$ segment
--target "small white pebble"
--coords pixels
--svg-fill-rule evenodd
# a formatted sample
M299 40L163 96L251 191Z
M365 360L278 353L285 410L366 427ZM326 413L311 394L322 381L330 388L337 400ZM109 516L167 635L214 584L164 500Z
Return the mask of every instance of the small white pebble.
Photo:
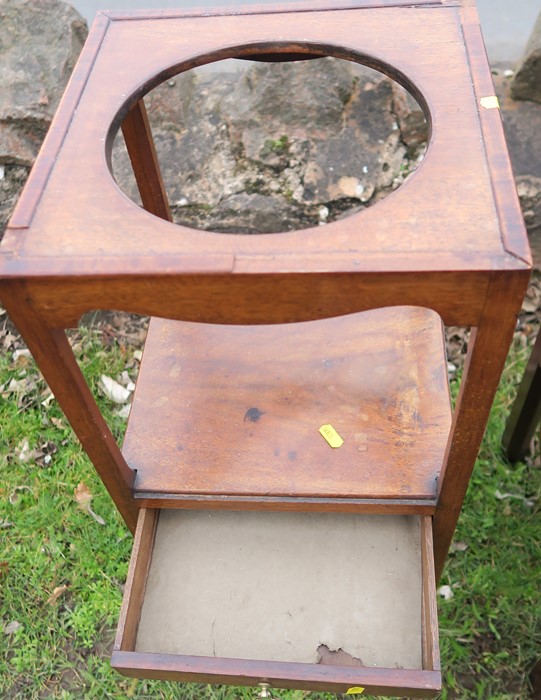
M365 165L364 167L363 165L362 172L365 174L367 174L369 170L368 168L369 167Z
M22 627L21 623L17 621L11 621L4 626L3 631L5 635L9 635L15 632Z
M122 418L127 419L129 416L131 408L131 404L127 403L128 404L124 404L117 412L117 415Z
M188 205L189 203L187 198L185 197L181 197L175 204L175 206L183 207Z
M24 349L18 349L13 352L13 361L17 361L19 357L30 357L31 355L30 350L26 348L22 348Z
M450 586L446 585L442 585L444 586L440 586L437 590L437 594L443 598L443 599L448 600L452 599L454 596L454 594Z
M356 186L355 191L355 193L357 197L360 197L363 193L365 188L363 187L365 186L360 183Z
M326 206L322 206L319 210L319 217L321 221L326 221L329 215L329 210Z
M514 74L514 70L510 69L508 69L504 71L504 77L512 77Z
M0 180L4 178L5 174L5 166L2 164L0 164Z

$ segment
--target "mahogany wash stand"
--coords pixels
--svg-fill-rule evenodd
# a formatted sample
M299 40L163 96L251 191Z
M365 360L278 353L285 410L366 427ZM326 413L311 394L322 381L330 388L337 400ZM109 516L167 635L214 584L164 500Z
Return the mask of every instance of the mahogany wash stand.
M441 686L435 594L513 332L530 271L530 256L476 11L470 0L318 0L214 10L99 13L0 249L0 295L135 539L112 664L122 673L140 677L253 685L310 690L433 697ZM296 60L332 56L365 64L400 82L421 104L430 127L429 149L419 170L398 190L375 206L327 226L272 235L233 235L193 230L172 224L142 97L156 85L182 71L220 59ZM64 331L92 309L113 309L153 316L123 448L118 448L81 374ZM451 411L442 324L472 327L468 354L455 411ZM121 126L145 210L133 203L119 190L109 170L112 141ZM342 436L342 447L331 447L317 431L329 423Z

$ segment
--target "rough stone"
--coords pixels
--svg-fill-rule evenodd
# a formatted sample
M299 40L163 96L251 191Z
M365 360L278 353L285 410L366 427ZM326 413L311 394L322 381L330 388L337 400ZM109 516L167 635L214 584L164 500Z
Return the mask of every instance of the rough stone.
M175 222L199 228L247 233L281 231L323 224L345 214L348 210L370 205L400 184L413 167L411 157L421 143L406 145L402 140L394 109L397 98L392 82L380 74L363 67L331 58L283 64L255 64L243 72L219 74L191 72L161 86L147 97L147 106ZM114 171L119 183L132 198L136 196L127 156L118 144L114 156ZM329 214L321 218L318 212L324 204ZM413 106L402 96L402 100L413 115Z
M511 94L514 99L519 100L527 100L541 103L541 13L540 13L528 42L523 56L516 71L511 87Z
M527 229L534 262L537 268L541 268L541 178L529 175L523 175L516 178L517 191L519 196L525 222Z
M311 218L303 209L279 196L273 197L255 193L251 194L241 193L223 199L220 203L212 212L205 227L217 231L236 233L250 233L254 231L261 233L270 233L291 230L299 228L299 224L317 225L317 212Z
M231 125L238 124L242 130L251 125L256 127L262 123L278 125L288 131L290 135L305 134L308 128L313 135L334 128L341 123L344 110L356 87L350 63L330 58L324 58L319 60L282 63L259 63L246 72L239 81L227 101Z
M398 83L392 82L393 96L393 110L396 115L401 134L401 138L408 149L408 153L413 154L428 140L428 126L422 109L417 101L404 89Z
M533 102L512 100L509 93L510 81L504 76L494 76L494 84L500 101L502 118L508 147L512 162L515 176L530 175L541 177L541 158L531 157L535 153L541 153L541 108Z
M504 69L494 76L494 84L500 101L503 124L525 222L527 228L535 266L541 270L541 158L531 155L541 153L541 107L533 102L525 101L514 101L510 96L510 81Z
M7 224L9 218L27 178L29 171L28 167L16 165L8 165L0 164L0 240Z
M87 34L86 22L74 9L59 0L0 0L0 162L30 166L34 160L54 114Z

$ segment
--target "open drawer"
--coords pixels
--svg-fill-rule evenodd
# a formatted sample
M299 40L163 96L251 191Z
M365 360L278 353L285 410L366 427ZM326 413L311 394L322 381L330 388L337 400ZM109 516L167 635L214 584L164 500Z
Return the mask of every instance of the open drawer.
M113 667L127 676L254 686L265 681L272 687L347 692L432 697L441 689L431 525L431 517L423 516L293 512L211 511L168 509L141 509L112 661Z

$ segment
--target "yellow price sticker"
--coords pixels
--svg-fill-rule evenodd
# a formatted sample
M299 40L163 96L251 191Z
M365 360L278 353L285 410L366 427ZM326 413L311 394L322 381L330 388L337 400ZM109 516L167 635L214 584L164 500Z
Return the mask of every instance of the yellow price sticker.
M498 98L496 95L480 98L480 103L483 108L488 109L499 109L500 107Z
M327 442L332 448L337 448L341 447L344 441L331 424L327 424L320 427L319 430L320 433Z
M351 687L346 691L346 695L358 694L362 694L364 691L364 687Z

